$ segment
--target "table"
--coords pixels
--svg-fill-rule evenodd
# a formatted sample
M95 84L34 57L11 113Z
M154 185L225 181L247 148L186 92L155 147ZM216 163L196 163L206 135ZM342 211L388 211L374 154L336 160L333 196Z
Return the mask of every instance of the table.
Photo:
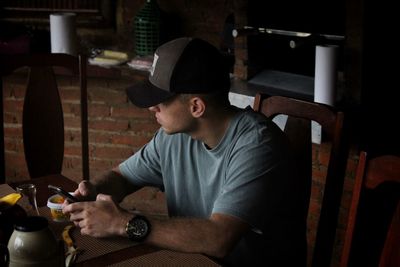
M122 267L127 266L147 266L156 266L157 261L160 266L211 266L220 266L206 256L199 254L185 253L175 252L158 248L147 244L139 243L127 244L127 240L123 238L120 250L113 248L112 251L101 255L87 257L81 256L81 260L77 259L75 266L81 267L84 266L109 266L109 265ZM18 185L24 183L31 183L36 185L37 189L37 200L41 213L47 213L42 216L50 216L46 206L48 197L54 194L46 187L50 184L61 187L68 191L74 191L77 187L77 183L62 175L51 175L20 182L10 183L10 186L14 188ZM73 237L76 236L76 244L79 240L81 246L90 246L89 250L97 245L108 244L107 241L102 240L87 236L80 236L79 231L75 231ZM53 231L60 233L67 223L58 223L50 221L49 224ZM111 240L114 246L117 241ZM85 249L84 247L80 249Z

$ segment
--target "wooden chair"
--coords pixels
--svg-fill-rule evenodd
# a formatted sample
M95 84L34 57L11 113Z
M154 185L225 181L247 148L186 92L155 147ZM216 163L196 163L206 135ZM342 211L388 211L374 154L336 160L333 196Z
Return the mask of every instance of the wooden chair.
M25 67L29 69L26 89L23 107L23 116L22 125L24 149L25 157L30 177L33 178L51 174L61 174L64 155L64 122L63 109L54 71L66 72L79 78L80 96L81 120L82 165L83 179L89 179L88 133L87 114L87 92L86 69L86 59L82 56L77 57L65 54L40 54L24 55L20 55L4 56L0 58L0 75L2 79L0 82L0 88L3 93L3 78L11 74L18 69ZM5 182L4 128L3 115L3 94L0 95L0 184Z
M317 219L318 223L314 245L308 243L308 255L312 255L312 258L308 260L309 265L317 267L329 266L333 251L336 229L337 224L347 158L347 150L345 145L343 132L344 124L344 114L341 112L337 112L326 105L298 100L293 98L278 96L272 96L258 93L255 98L254 110L261 112L272 119L279 115L286 115L288 116L284 131L287 135L292 145L298 165L298 178L302 180L304 187L300 189L304 194L305 203L303 213L307 221L312 185L312 152L311 129L311 121L315 121L321 125L323 135L325 140L330 141L331 147L329 161L320 213ZM314 248L312 254L310 248Z
M359 160L348 219L341 259L341 267L354 266L370 266L389 267L400 266L400 156L384 155L369 159L366 152L362 151Z

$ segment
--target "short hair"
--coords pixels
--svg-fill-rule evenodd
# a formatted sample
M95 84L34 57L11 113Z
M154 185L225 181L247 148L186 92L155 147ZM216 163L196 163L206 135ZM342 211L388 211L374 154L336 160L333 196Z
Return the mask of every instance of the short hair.
M227 91L216 91L218 92L214 92L206 94L180 94L180 98L182 101L186 101L195 96L202 98L207 105L214 108L225 107L229 106L230 105L229 96L229 92Z

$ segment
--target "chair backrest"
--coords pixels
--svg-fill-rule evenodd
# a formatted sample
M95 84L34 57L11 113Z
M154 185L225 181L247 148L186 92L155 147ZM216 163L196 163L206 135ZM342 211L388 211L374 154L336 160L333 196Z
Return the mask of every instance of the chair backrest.
M341 267L352 266L380 266L378 267L400 266L400 157L392 155L384 155L368 159L366 152L361 151L355 179L351 204L350 208L341 259Z
M28 67L29 70L23 107L23 115L22 126L24 150L27 167L30 177L33 178L51 174L61 174L64 155L64 118L62 105L54 71L56 69L67 73L79 78L81 118L82 167L83 175L83 179L89 179L88 131L87 116L87 92L86 69L86 59L82 56L77 57L65 54L49 54L41 54L2 56L0 62L0 74L2 79L0 82L0 88L3 92L3 77L11 74L19 68ZM1 93L0 100L0 182L5 183L4 127L3 116L3 96Z
M309 206L312 187L312 151L311 128L311 121L319 122L325 140L330 142L331 146L330 154L320 212L312 215L318 221L318 226L315 232L315 241L308 238L309 242L313 242L313 244L308 244L309 254L308 264L312 266L324 267L330 265L334 243L345 173L347 154L347 149L344 142L344 114L341 112L337 112L325 105L281 96L271 96L260 93L256 95L253 109L273 119L278 115L288 115L287 120L284 130L290 141L298 164L298 178L302 180L304 188L298 189L304 191L306 203L304 203L304 216L308 217Z

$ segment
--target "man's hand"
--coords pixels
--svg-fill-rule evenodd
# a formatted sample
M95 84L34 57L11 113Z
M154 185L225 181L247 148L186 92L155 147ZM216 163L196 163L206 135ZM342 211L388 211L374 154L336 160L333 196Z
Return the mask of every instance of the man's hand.
M81 201L93 201L96 199L97 193L96 187L91 183L88 181L83 181L79 183L78 187L73 193L73 195ZM64 204L63 202L62 209L71 203L67 200L69 199L65 199Z
M78 198L84 200L95 200L97 195L97 191L95 186L91 183L88 181L83 181L79 183L78 188L74 191L74 195Z
M96 200L97 201L87 202L79 202L66 205L63 209L64 213L70 214L70 220L74 222L75 225L81 227L81 234L99 237L116 236L114 235L126 236L125 229L126 224L133 215L121 209L112 199L110 195L98 194Z

